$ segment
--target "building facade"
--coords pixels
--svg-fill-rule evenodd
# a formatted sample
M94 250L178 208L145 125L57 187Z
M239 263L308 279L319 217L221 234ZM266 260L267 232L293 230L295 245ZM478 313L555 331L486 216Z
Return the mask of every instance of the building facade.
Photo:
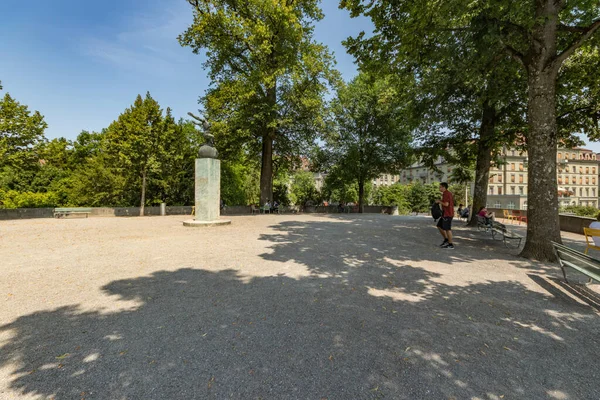
M598 155L591 150L580 148L569 149L559 148L557 152L557 176L559 203L561 207L572 205L598 207L600 194L599 187L600 172ZM512 209L527 209L528 162L527 153L514 149L504 149L501 154L502 164L490 168L488 192L488 207ZM401 171L399 175L383 175L373 182L375 186L386 186L396 183L408 184L412 182L420 182L425 184L435 182L450 181L453 166L441 158L435 163L439 171L433 171L420 163L416 163Z

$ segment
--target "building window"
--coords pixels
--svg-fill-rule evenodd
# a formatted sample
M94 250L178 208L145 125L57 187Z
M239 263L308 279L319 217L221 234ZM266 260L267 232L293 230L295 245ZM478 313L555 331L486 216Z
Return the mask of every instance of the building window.
M565 153L565 159L568 160L569 158L569 154L567 153Z
M558 179L558 184L563 184L563 179L564 178L560 177ZM522 179L521 182L519 183L522 183Z
M594 174L596 174L596 169L594 166L592 169L592 174L596 175Z
M495 187L491 186L489 188L489 194L492 195L494 194L494 188Z
M572 153L572 159L576 159L576 154L574 153Z
M515 163L511 163L511 170L514 171L515 171Z
M583 179L581 176L579 179L579 184L582 185L583 183Z
M523 186L519 186L519 193L520 195L524 195L524 188Z
M579 196L582 197L583 195L583 188L580 188L579 191Z
M584 178L586 179L586 185L589 185L589 177Z
M527 208L527 202L526 200L523 204L523 209L526 210Z
M502 206L499 200L496 200L495 205L494 203L494 208L500 209Z
M583 172L583 167L580 166L579 169L579 173L582 174Z
M524 167L523 163L519 163L519 169L520 171L524 171Z
M576 168L574 165L572 168L572 173L576 173Z
M596 189L594 188L592 188L592 196L595 197L596 197Z
M498 187L498 195L502 195L502 187Z
M586 167L585 171L586 169L586 172L584 173L589 174L589 167Z
M562 153L558 153L557 156L559 160L562 159Z
M589 197L589 188L586 188L586 197Z
M515 174L511 174L511 183L515 183Z
M507 205L507 208L513 210L511 209L515 209L515 203L513 201L509 201Z
M502 175L498 175L497 178L498 178L498 182L501 183L502 183Z

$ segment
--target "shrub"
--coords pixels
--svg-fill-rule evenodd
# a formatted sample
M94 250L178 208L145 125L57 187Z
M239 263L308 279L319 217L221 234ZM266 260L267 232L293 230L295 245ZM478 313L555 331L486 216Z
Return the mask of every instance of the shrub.
M598 216L599 210L598 208L587 206L567 206L561 209L562 212L568 212L573 213L578 216L582 216L595 218Z
M0 199L3 203L3 207L11 209L20 208L37 208L56 207L59 203L59 196L55 193L51 192L43 193L23 192L19 192L12 190L5 192L0 192Z

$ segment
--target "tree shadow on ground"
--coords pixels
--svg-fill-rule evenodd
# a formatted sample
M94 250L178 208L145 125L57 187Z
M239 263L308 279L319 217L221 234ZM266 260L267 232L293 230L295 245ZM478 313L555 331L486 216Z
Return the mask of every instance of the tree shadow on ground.
M500 241L492 239L491 234L462 226L453 231L456 249L448 251L437 248L442 240L433 220L424 217L400 218L375 215L353 216L337 216L333 215L321 221L286 221L270 227L278 233L261 235L259 239L275 243L272 247L273 253L263 255L264 259L283 262L293 260L306 266L315 273L329 273L345 269L351 259L361 260L362 263L377 263L388 267L390 258L400 263L425 261L445 264L470 263L489 265L495 261L509 264L515 267L545 273L560 274L559 266L532 262L518 256L519 249L508 248Z
M298 231L297 223L281 223L291 233L286 239L279 232L272 236L273 252L262 257L286 263L293 255L314 273L296 280L282 275L250 278L231 270L216 272L194 269L185 269L112 282L101 289L116 302L135 302L138 307L123 312L84 311L77 305L33 313L0 327L0 333L10 336L0 347L0 367L12 370L10 388L18 393L66 399L94 398L109 399L241 398L246 399L358 399L381 398L408 399L468 398L491 399L599 398L600 393L594 377L600 350L596 344L600 321L590 308L565 298L543 295L513 280L460 284L444 283L439 274L401 262L388 250L362 247L362 235L375 235L377 230L361 231L349 221L348 229L356 233L347 250L335 251L339 229L328 231L326 221L319 227L304 223L313 233ZM403 244L398 244L395 251L405 255Z

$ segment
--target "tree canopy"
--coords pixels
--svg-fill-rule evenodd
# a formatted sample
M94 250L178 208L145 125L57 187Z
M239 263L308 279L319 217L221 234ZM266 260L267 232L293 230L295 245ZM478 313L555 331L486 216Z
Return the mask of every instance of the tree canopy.
M332 105L334 119L332 132L326 137L326 146L322 151L321 159L326 161L322 167L331 174L347 181L355 181L358 186L359 208L361 212L365 201L364 185L385 172L395 172L410 161L410 127L405 120L405 100L397 90L398 85L391 85L391 78L380 78L360 73L352 82L340 89Z
M195 53L205 52L207 60L204 65L212 81L212 86L200 100L206 114L213 124L219 150L225 158L242 150L261 157L261 203L272 200L273 184L273 155L290 159L305 153L324 127L326 103L324 97L329 85L337 82L338 74L333 68L334 60L326 47L312 40L314 23L323 17L318 0L269 0L212 0L206 1L188 0L193 9L194 22L179 38L181 45L191 47Z

